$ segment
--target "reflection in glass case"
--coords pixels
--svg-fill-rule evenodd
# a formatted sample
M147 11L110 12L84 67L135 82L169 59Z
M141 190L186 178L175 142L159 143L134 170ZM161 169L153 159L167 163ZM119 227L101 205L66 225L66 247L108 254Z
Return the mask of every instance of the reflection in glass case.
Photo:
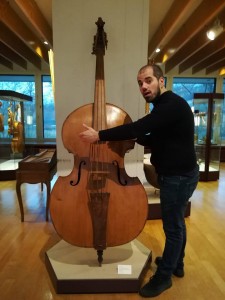
M198 163L200 168L200 180L204 181L208 181L215 180L219 179L220 163L221 141L221 133L222 119L223 115L222 112L224 101L224 94L220 93L195 93L194 96L194 108L195 130L195 145Z
M24 112L23 101L32 101L32 97L23 94L8 90L0 90L0 180L6 180L15 179L15 171L18 167L18 162L24 158L25 143L24 124Z

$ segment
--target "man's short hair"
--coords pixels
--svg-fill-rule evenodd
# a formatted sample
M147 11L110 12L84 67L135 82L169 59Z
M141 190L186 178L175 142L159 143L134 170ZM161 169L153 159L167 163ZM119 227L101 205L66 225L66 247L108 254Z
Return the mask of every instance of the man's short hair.
M147 64L142 67L140 69L138 73L138 74L143 72L145 70L150 67L153 69L153 75L158 79L162 77L164 77L162 69L158 65L154 64Z

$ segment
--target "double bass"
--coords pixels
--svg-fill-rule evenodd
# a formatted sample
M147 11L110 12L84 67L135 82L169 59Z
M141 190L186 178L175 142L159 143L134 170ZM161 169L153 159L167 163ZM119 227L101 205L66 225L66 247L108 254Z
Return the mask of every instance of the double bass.
M124 158L126 152L134 148L134 141L128 141L98 142L90 144L84 143L79 137L79 133L84 130L83 125L84 123L98 130L104 129L127 123L132 121L128 114L120 108L105 101L104 57L107 44L107 38L103 28L105 23L99 17L97 21L97 32L94 37L93 52L96 56L95 90L94 95L94 103L87 104L76 109L68 115L62 126L62 140L65 148L74 155L74 167L68 176L59 176L52 190L50 198L50 212L53 224L60 237L70 244L80 247L94 248L97 252L98 262L101 267L103 259L103 251L108 247L118 246L129 242L136 238L142 230L147 218L148 206L146 193L141 183L137 177L130 177L125 173Z

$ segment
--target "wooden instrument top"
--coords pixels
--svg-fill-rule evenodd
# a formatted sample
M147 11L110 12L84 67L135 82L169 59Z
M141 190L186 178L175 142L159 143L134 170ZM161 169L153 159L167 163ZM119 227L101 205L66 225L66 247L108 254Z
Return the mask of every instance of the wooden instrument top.
M42 169L44 170L48 170L52 168L56 163L57 162L56 155L56 150L54 149L47 149L49 150L45 150L35 155L32 155L28 156L21 161L20 161L18 165L20 170L32 170L33 168L33 171Z

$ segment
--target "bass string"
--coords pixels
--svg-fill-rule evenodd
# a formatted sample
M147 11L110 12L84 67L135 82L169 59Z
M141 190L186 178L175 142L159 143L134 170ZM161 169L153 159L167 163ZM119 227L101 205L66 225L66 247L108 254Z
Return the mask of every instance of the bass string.
M90 144L90 168L89 181L91 184L89 185L92 192L96 192L101 194L107 191L107 177L109 173L108 153L107 148L107 144L104 142L95 142L97 143Z

